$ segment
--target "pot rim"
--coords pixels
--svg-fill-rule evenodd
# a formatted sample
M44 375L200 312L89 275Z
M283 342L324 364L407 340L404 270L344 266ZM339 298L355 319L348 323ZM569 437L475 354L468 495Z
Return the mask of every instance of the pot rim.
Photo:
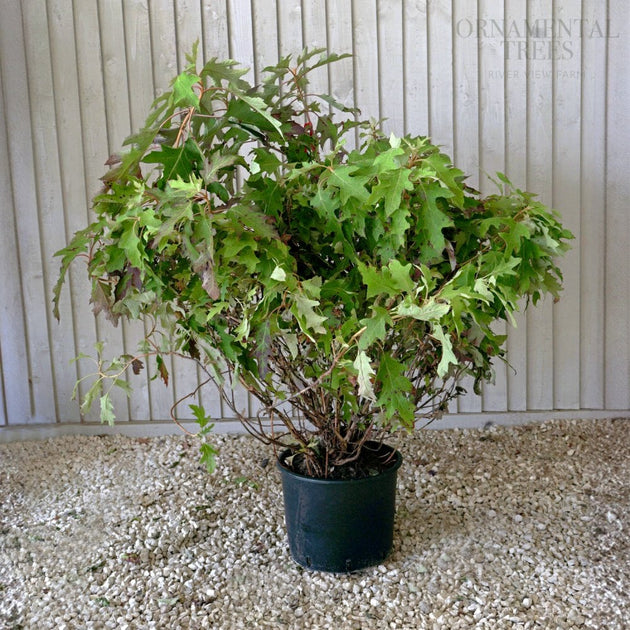
M284 459L292 453L290 448L284 449L278 456L276 460L276 466L282 473L309 483L320 484L351 484L368 483L372 480L392 474L396 474L403 462L403 458L401 452L388 444L375 442L375 444L379 444L386 447L395 453L395 459L394 464L376 475L354 479L340 479L320 478L312 477L298 473L288 468L284 463Z

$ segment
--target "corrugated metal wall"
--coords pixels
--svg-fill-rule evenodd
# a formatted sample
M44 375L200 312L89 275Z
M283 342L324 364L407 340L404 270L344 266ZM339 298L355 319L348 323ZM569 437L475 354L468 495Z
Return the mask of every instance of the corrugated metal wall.
M429 133L485 192L491 189L484 174L501 170L560 210L577 239L563 265L567 288L559 304L546 303L519 319L519 328L509 331L509 358L515 370L498 366L496 384L485 389L483 397L466 396L453 411L486 414L478 417L569 409L574 416L630 410L629 224L630 106L630 5L624 0L147 0L3 0L0 27L0 272L0 438L31 424L70 425L97 421L95 416L82 419L70 397L75 381L91 372L87 362L71 363L79 351L89 352L99 334L107 338L110 352L133 347L138 328L127 325L114 329L94 319L86 299L88 288L78 268L63 299L60 325L51 315L51 290L59 267L52 254L89 219L89 198L96 192L105 160L142 121L152 100L174 75L197 39L205 58L231 56L251 66L251 79L279 56L317 46L355 55L316 75L316 86L356 105L395 132ZM197 383L196 368L176 362L170 389L144 376L133 378L136 391L130 400L116 399L120 422L160 422L168 418L171 403ZM205 391L202 400L218 418L225 415L211 391Z

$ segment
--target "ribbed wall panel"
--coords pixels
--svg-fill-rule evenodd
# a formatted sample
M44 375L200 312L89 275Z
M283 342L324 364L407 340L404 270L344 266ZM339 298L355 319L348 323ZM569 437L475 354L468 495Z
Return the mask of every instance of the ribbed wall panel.
M86 299L88 285L80 269L75 270L61 301L62 323L52 319L51 292L59 267L51 255L90 219L89 199L97 191L105 160L143 120L150 103L183 65L195 39L200 41L200 57L233 57L251 66L250 80L259 80L263 67L308 45L354 56L316 74L313 86L359 107L364 115L382 119L388 132L430 134L485 193L493 189L486 175L505 170L516 184L534 191L559 210L577 239L563 263L566 289L559 304L548 302L518 318L518 328L509 330L509 367L498 364L496 384L484 388L483 396L466 395L450 411L490 420L499 413L528 417L534 412L569 411L575 415L627 413L630 408L630 262L629 258L630 140L630 5L624 0L503 0L51 0L4 1L0 29L0 272L0 439L25 426L48 425L44 431L97 422L96 413L82 419L70 397L76 379L90 376L89 363L70 361L80 352L90 352L98 336L107 338L109 351L133 350L143 324L125 324L116 329L94 319ZM116 397L117 414L123 425L167 422L172 402L196 387L198 376L195 366L174 359L169 389L145 374L134 378L134 395ZM197 395L214 417L228 419L216 393L206 388ZM243 391L237 393L243 409L255 409Z

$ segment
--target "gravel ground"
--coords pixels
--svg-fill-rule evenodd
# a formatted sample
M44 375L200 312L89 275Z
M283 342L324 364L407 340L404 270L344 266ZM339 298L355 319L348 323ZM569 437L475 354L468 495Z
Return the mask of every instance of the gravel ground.
M366 630L388 628L408 629L505 628L630 628L630 511L630 420L553 421L539 425L479 430L427 430L393 440L406 458L399 476L394 552L383 565L346 576L309 572L292 563L287 547L278 474L265 449L246 436L215 436L221 451L218 471L210 477L197 463L197 443L184 435L154 438L104 437L68 437L0 445L0 629L140 628L244 628Z

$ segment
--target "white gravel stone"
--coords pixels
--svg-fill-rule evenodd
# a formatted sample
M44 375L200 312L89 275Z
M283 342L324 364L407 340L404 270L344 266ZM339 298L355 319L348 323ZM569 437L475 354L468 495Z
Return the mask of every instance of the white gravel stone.
M318 574L295 566L287 550L280 485L274 466L259 466L269 452L246 436L215 436L221 452L217 474L210 476L198 465L198 443L184 436L147 438L77 436L0 445L0 630L122 628L135 629L274 628L285 630L316 629L397 628L403 630L475 628L582 628L622 630L630 607L630 544L630 420L556 421L534 426L464 430L425 431L392 439L405 458L399 477L394 551L382 565L350 575Z

